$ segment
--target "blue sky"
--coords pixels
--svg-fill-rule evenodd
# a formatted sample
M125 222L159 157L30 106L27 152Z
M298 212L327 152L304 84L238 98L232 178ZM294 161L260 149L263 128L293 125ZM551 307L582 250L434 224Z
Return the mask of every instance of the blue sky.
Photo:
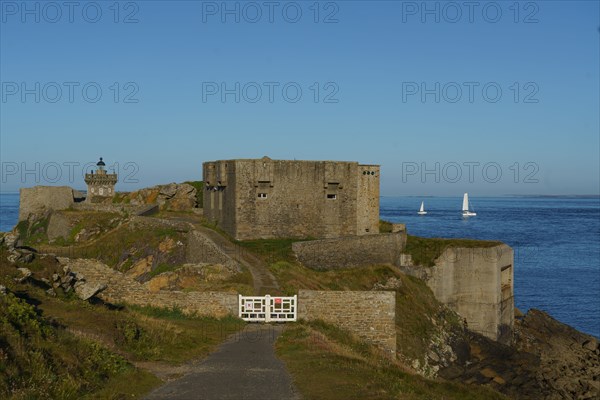
M475 2L472 11L461 2L343 1L331 2L272 2L272 16L265 2L229 2L225 3L192 1L80 2L70 10L60 2L13 2L1 0L0 72L2 85L0 119L1 191L39 184L66 184L83 189L82 172L100 156L120 171L119 191L174 181L200 180L202 161L231 158L322 159L347 160L382 164L382 195L453 195L468 191L478 196L509 194L598 194L600 178L599 71L600 10L598 1L490 2Z

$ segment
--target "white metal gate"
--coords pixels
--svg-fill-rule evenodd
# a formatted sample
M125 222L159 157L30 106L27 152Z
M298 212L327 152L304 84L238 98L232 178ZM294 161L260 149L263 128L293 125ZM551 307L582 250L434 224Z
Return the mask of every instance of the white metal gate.
M239 295L239 317L246 321L260 321L269 322L273 321L277 322L290 321L297 321L297 296L290 297L272 296L268 295L264 296L245 296Z

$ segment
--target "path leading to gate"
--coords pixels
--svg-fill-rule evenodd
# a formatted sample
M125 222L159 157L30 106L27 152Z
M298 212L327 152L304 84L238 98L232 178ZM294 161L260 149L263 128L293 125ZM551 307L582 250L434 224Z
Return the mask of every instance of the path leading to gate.
M180 378L167 383L149 394L145 399L150 400L171 399L180 400L258 400L296 400L301 398L293 386L291 378L282 361L276 357L274 347L275 340L283 330L282 326L250 324L241 332L234 334L213 353L201 362L190 366L188 374Z
M201 225L201 223L192 217L184 218L180 216L174 216L166 219L188 223L192 229L197 230L211 239L222 251L233 259L242 264L249 270L253 278L253 283L255 295L276 294L280 294L280 289L277 280L269 270L268 267L264 261L239 245L234 243L214 230Z

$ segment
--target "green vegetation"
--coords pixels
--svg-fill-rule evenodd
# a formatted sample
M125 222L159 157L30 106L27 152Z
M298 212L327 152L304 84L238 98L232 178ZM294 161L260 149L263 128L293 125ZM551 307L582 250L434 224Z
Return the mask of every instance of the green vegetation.
M49 213L30 222L29 220L20 221L17 225L16 228L25 245L31 246L47 241L47 237L46 234L50 216Z
M197 190L196 195L197 207L202 209L203 205L204 181L186 181L185 184L188 184L192 186Z
M0 397L5 399L42 398L79 399L82 395L92 393L101 389L110 382L123 385L126 380L136 379L138 386L128 388L127 394L140 395L161 381L147 373L136 369L122 357L110 351L104 346L96 342L76 337L62 328L58 328L39 316L35 307L11 293L0 295L0 341L3 345L0 349Z
M292 250L292 244L299 241L312 240L310 239L257 239L259 240L236 241L237 244L262 257L266 262L270 263L282 260L283 261L292 261L296 259Z
M151 278L165 272L174 271L180 268L181 266L174 265L170 265L166 263L159 263L153 270L148 273L148 277Z
M433 400L438 399L483 400L506 399L505 397L489 389L446 382L433 381L405 372L400 364L386 359L370 347L355 339L343 331L321 322L304 323L291 326L279 337L276 346L278 356L282 358L292 374L296 385L305 399L328 399L332 400L369 399L422 399Z
M11 290L5 295L0 294L0 399L44 398L77 399L83 398L108 399L139 397L162 382L152 374L134 367L132 363L137 361L169 363L180 363L190 359L205 356L228 336L244 326L244 322L232 317L218 319L186 315L179 309L161 309L149 307L114 306L84 302L73 296L65 296L59 291L57 297L49 297L41 287L27 284L16 284L12 278L21 274L2 257L0 261L0 283ZM47 278L61 269L53 257L37 258L26 266L35 272L36 279Z
M476 247L485 248L496 246L502 244L502 242L465 239L424 238L410 235L407 235L407 243L404 252L411 255L415 264L427 267L431 267L435 264L435 260L448 248L457 247L461 247L472 248Z
M388 266L374 266L363 268L357 268L328 271L318 271L307 268L296 262L278 261L269 265L269 269L277 279L284 294L289 295L296 294L299 289L324 290L371 290L376 283L380 282L384 282L389 278L398 276L399 272L394 271L392 267Z
M413 360L418 359L423 366L431 337L442 328L449 330L461 330L461 322L455 313L450 312L437 301L430 289L423 281L413 277L400 274L401 284L396 291L396 311L397 351L406 359Z
M175 242L186 243L185 231L181 231L168 227L158 227L154 228L130 226L124 224L105 235L96 242L71 246L66 248L47 246L40 248L45 251L74 258L90 258L97 259L112 267L125 271L129 268L138 260L152 254L156 257L159 263L166 263L170 265L178 265L184 262L185 256L185 246L177 246L169 251L159 252L159 243L168 238Z
M379 233L391 233L392 231L392 223L384 220L380 220L379 223Z

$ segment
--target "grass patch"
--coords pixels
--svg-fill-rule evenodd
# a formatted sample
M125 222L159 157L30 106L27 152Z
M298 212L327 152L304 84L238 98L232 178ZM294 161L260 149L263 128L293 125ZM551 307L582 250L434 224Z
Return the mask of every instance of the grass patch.
M398 276L399 273L389 266L374 266L339 270L325 271L319 271L308 268L296 262L279 261L269 265L269 269L277 279L284 295L290 295L297 294L299 289L322 290L371 290L376 283L381 282L385 282L388 278Z
M87 339L79 338L39 316L36 308L13 294L9 293L0 297L0 371L0 397L4 399L42 398L79 399L85 394L101 389L110 381L126 374L131 378L139 377L140 372L119 355L115 354L99 343Z
M396 291L396 307L395 312L396 316L397 350L404 358L411 360L418 359L423 366L430 344L430 338L442 327L460 329L460 321L456 315L450 312L436 300L430 288L422 281L414 277L401 274L400 278L402 283Z
M162 361L172 363L177 363L206 355L229 335L243 327L244 322L234 317L215 318L186 315L179 309L164 309L149 307L126 306L117 310L101 305L94 305L74 299L70 301L45 297L43 293L38 293L34 298L41 303L39 307L44 316L85 336L90 336L117 350L131 361Z
M23 244L30 246L45 242L47 242L47 236L46 234L50 216L48 213L43 216L39 217L31 222L28 220L21 221L16 225L16 229L19 234L19 237L23 240Z
M292 248L292 244L299 241L312 240L310 239L257 239L259 240L236 241L237 244L263 258L267 263L271 263L279 261L294 261L295 257Z
M168 227L158 227L149 229L145 227L137 227L125 224L105 235L99 240L93 243L68 246L68 247L49 246L40 249L45 251L72 258L88 258L97 259L114 268L118 266L124 271L133 265L136 261L149 255L160 256L159 261L173 265L178 265L177 260L182 262L185 258L185 246L177 246L172 252L162 253L158 251L160 242L168 237L175 241L187 242L185 235L187 232L181 231Z
M382 358L369 347L357 341L344 332L321 322L292 324L279 338L276 345L277 354L285 362L293 377L296 385L305 399L349 400L354 399L401 399L412 400L416 399L439 400L461 399L472 400L492 400L507 399L492 390L453 383L433 381L407 373L396 363Z
M148 273L148 278L152 278L159 275L160 274L165 272L174 271L181 267L182 266L176 266L165 263L159 263L156 267Z
M448 248L488 248L503 244L498 241L491 241L464 239L425 238L409 235L407 235L407 241L404 253L411 255L413 262L417 265L428 267L435 265L435 260Z
M384 220L379 219L379 233L391 233L392 231L392 223Z

